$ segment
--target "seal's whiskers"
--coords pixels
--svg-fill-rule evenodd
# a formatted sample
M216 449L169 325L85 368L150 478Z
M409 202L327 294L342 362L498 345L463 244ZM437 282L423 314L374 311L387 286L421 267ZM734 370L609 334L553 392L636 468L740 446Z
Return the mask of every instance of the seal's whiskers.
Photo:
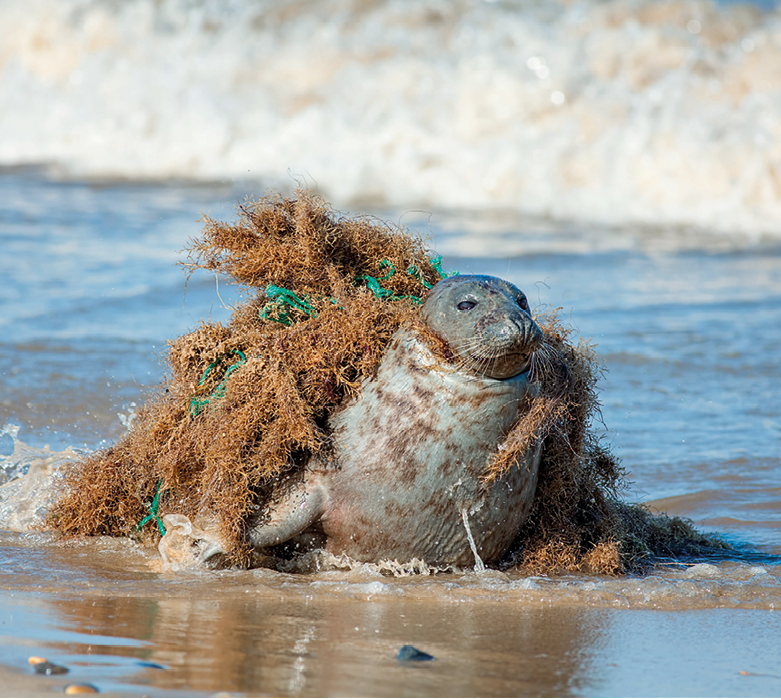
M454 346L454 349L459 358L457 365L459 370L467 370L476 371L481 374L487 374L494 364L496 360L502 357L502 352L500 348L492 347L482 337L473 338L466 342Z
M537 378L537 374L543 375L553 373L554 367L555 352L545 341L536 351L534 351L531 356L529 377L532 381Z

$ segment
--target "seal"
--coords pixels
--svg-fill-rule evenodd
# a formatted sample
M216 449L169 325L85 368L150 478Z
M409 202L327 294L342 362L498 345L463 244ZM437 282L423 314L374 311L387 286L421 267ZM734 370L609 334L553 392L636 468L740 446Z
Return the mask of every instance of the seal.
M503 557L529 513L536 486L541 444L531 446L524 457L500 478L486 485L480 476L506 435L521 417L535 393L528 376L534 352L543 344L543 334L531 317L526 297L516 286L495 277L463 275L444 279L429 291L420 310L427 334L401 327L391 339L374 378L365 382L359 397L331 416L327 425L332 441L329 456L312 459L303 472L282 483L261 515L250 524L249 541L258 550L312 538L330 552L366 562L420 559L431 565L482 566ZM203 550L201 561L208 561L222 550L214 543ZM432 338L448 348L448 358L437 352Z

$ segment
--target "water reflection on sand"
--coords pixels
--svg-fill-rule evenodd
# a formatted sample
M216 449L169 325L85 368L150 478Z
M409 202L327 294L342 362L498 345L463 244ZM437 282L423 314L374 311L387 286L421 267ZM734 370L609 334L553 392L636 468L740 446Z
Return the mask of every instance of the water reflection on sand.
M776 675L781 618L775 610L781 572L775 564L715 563L682 570L662 570L647 578L606 579L579 577L529 579L498 572L395 579L361 571L329 571L311 575L285 574L263 569L252 571L156 573L156 554L127 541L103 539L64 546L45 537L7 534L1 540L0 607L3 656L15 668L25 668L27 655L42 655L72 668L68 680L94 683L102 692L161 695L223 692L279 696L433 696L712 695L774 694L778 687ZM403 644L411 644L437 657L435 661L401 664L394 657ZM731 575L735 582L731 596L712 597ZM763 584L769 590L758 604L756 595ZM658 600L647 597L655 589Z

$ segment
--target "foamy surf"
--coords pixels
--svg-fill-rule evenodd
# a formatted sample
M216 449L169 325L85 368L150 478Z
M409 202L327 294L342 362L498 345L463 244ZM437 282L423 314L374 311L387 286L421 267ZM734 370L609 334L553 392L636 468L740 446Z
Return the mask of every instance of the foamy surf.
M9 28L0 51L0 165L47 163L69 176L140 178L254 179L286 189L303 179L337 202L371 201L406 207L505 209L541 216L622 224L692 225L718 231L780 235L781 214L781 14L744 5L719 5L701 1L610 0L606 2L418 2L351 3L346 0L290 5L267 1L249 4L212 0L193 7L186 2L141 0L125 3L40 0L34 3L0 2L0 25Z
M504 570L433 566L417 558L405 563L389 559L370 564L317 549L284 561L270 556L258 557L257 567L249 571L233 570L207 571L193 556L193 542L214 536L214 532L196 528L182 515L164 516L166 532L155 553L153 547L142 547L126 538L109 537L62 539L46 531L46 514L58 492L64 468L79 456L71 449L57 451L25 444L17 438L19 427L8 424L1 431L14 439L14 453L0 457L0 465L7 480L0 488L0 525L5 531L0 539L4 545L28 549L45 548L49 556L64 556L64 551L76 547L88 557L116 555L118 560L134 552L126 567L177 576L181 586L203 581L205 577L220 581L222 585L246 586L306 599L314 595L338 599L373 599L385 597L457 603L472 601L557 605L567 604L617 608L679 610L722 608L776 610L781 599L781 565L778 557L735 550L723 559L695 562L660 562L644 576L605 577L580 573L553 577L528 575L512 569Z
M9 455L0 455L0 528L15 531L30 531L45 528L48 511L60 492L64 466L78 458L77 453L70 447L61 451L51 450L48 445L41 447L31 446L18 439L19 426L7 423L0 431L0 437L6 435L12 438L14 446L13 452Z

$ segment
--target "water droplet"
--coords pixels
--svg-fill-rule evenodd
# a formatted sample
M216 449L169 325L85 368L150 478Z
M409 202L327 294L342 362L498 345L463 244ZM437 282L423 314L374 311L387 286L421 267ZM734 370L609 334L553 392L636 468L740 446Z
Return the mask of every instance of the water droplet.
M537 72L540 68L544 66L545 64L544 60L536 56L531 56L527 61L527 67L531 70Z

